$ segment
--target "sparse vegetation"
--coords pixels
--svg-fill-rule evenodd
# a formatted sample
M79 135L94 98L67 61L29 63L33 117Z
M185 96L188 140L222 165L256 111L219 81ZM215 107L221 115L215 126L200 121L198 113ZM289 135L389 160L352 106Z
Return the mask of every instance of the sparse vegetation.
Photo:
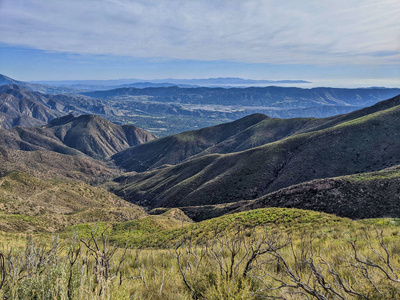
M19 127L0 131L0 299L312 299L326 300L347 299L400 299L400 209L398 203L400 186L398 140L393 138L399 130L400 96L349 114L323 119L273 119L261 114L255 114L233 122L158 139L132 148L127 147L151 140L155 136L133 126L120 126L95 116L68 116L53 120L47 126L27 128ZM89 110L96 101L80 97L64 97L71 107L79 102ZM50 98L12 86L10 90L46 103ZM119 111L130 111L126 106L132 105L129 96L124 103L116 104L115 119L125 118ZM106 158L116 153L114 163L127 169L144 173L125 173ZM119 196L147 207L143 208L119 198L105 189L112 190ZM107 114L111 106L100 105L95 109ZM256 92L261 90L236 89L238 93ZM148 99L141 106L153 105ZM229 89L212 90L224 93ZM35 120L27 118L21 124ZM278 99L277 106L286 102ZM214 117L227 118L219 113ZM162 125L162 117L155 121ZM375 219L353 220L366 217Z
M236 222L230 226L222 226L226 220L221 220L221 226L208 228L206 222L199 223L207 233L207 239L199 239L195 229L185 231L190 225L180 229L183 233L171 244L166 243L158 249L131 248L128 244L116 246L107 226L96 224L85 234L78 235L77 231L71 231L61 239L55 236L51 239L28 238L24 245L8 241L1 250L5 262L1 272L5 279L0 295L9 299L182 299L394 299L400 298L399 280L400 270L400 241L396 236L399 232L399 226L371 225L333 217L325 216L327 222L317 223L313 217L314 213L299 216L295 210L290 224L306 222L315 226L300 226L296 231L282 222L274 224L282 215L270 220L267 226ZM238 214L235 218L243 221L243 215ZM156 237L157 231L152 232Z

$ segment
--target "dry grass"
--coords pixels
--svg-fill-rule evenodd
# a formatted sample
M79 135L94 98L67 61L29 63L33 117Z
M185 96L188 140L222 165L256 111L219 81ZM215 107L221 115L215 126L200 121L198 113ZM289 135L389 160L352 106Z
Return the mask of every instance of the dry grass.
M381 222L375 227L367 222L341 221L337 217L337 222L327 221L315 226L301 226L298 230L289 229L283 224L257 225L244 227L237 223L233 226L207 227L204 222L200 223L210 234L206 240L196 239L194 230L185 233L172 244L158 249L146 249L118 247L111 242L103 227L98 225L87 234L80 238L72 231L62 239L43 237L28 238L6 233L1 234L2 252L6 258L6 280L0 294L9 299L275 299L383 299L400 299L398 277L400 273L400 229L395 221ZM145 237L150 240L153 235L149 234ZM310 224L315 221L308 217Z

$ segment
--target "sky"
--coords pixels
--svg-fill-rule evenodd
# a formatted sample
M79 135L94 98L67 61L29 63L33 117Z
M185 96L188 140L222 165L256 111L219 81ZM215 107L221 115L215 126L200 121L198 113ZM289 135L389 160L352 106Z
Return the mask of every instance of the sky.
M271 80L310 80L314 86L341 86L345 87L368 86L400 87L400 0L394 0L284 0L141 0L0 0L0 73L18 80L71 80L135 78L144 79L234 77Z

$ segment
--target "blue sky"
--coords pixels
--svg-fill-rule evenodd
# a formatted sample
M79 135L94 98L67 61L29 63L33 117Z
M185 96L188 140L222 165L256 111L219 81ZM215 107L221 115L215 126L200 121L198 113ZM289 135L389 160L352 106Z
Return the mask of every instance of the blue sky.
M19 80L61 80L139 78L143 79L180 78L235 77L272 80L291 79L301 79L310 81L319 86L400 86L400 2L396 0L381 1L359 0L338 0L332 1L310 0L247 0L158 1L114 0L0 0L0 73L4 74Z

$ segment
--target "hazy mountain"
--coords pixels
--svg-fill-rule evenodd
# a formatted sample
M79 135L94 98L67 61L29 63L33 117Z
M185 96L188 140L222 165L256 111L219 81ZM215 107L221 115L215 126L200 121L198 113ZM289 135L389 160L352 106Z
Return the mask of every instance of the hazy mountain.
M0 86L5 85L18 85L28 89L32 91L37 92L52 94L80 92L67 87L58 87L39 84L34 83L30 83L13 79L4 75L0 74Z
M358 118L358 114L363 115L365 111L354 112L352 116L340 116L344 121L347 117L352 120L336 125L339 120L331 120L330 128L328 123L321 126L322 130L293 135L288 138L244 151L230 154L214 154L187 161L178 165L165 167L154 171L142 173L120 179L124 185L116 192L125 195L131 201L152 207L161 206L167 206L172 207L230 202L246 199L253 199L288 186L315 179L379 170L400 163L400 155L398 151L400 140L396 138L400 128L398 121L400 117L400 106L379 110L379 107L385 108L399 102L399 96L368 110L377 111Z
M0 128L9 128L15 126L34 126L46 124L51 119L59 117L63 115L63 113L49 107L46 102L45 99L38 94L34 94L27 89L14 84L9 86L0 86Z
M184 88L198 86L238 86L283 84L300 84L309 83L308 81L300 80L280 80L276 81L272 80L256 80L228 77L226 78L215 78L193 79L175 79L171 78L165 79L155 79L151 80L137 79L98 80L76 80L54 81L32 81L32 83L50 85L48 86L66 87L83 90L89 90L93 91L98 90L105 90L126 87L146 88L147 87L161 87L176 86Z
M112 118L115 116L114 110L105 104L100 100L87 97L81 95L69 94L51 95L34 92L27 88L16 84L0 86L0 128L9 128L15 126L24 126L29 127L47 124L51 120L70 113L79 114L98 114Z
M27 88L23 88L33 94L41 95L42 100L40 103L62 114L96 114L117 124L132 124L150 131L159 136L165 136L195 129L211 126L236 120L251 114L261 113L273 118L318 117L318 118L347 113L372 104L400 93L400 89L371 88L363 89L344 89L322 88L308 89L269 87L263 88L196 88L162 87L156 88L155 85L170 85L162 81L151 83L152 88L127 88L95 92L86 94L100 98L94 98L78 94L57 94L49 95L37 93ZM41 121L26 115L21 115L17 117L10 117L0 112L0 122L3 128L8 128L16 125L25 126L33 126L44 123ZM108 89L112 87L106 84L124 84L145 87L147 83L126 81L106 81L101 88ZM84 83L94 87L102 81L88 81ZM9 79L7 82L29 85L30 84ZM240 79L228 78L232 82L240 82ZM211 82L221 80L217 78L208 80ZM80 81L72 82L78 85Z
M319 88L305 89L289 87L260 87L238 88L190 88L167 87L163 88L146 88L142 89L132 88L124 88L105 91L89 92L83 94L91 97L100 98L106 98L126 96L146 96L148 101L175 103L227 105L233 105L291 109L292 108L301 108L323 106L327 105L332 106L368 106L380 101L400 94L400 89L383 89L379 88L359 89Z

